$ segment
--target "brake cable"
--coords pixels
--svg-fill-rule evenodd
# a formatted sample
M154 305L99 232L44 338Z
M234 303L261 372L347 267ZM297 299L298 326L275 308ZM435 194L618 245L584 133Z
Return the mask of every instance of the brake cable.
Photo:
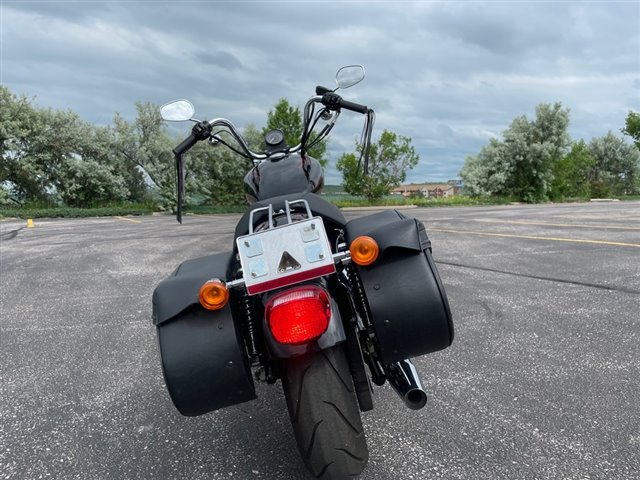
M360 170L360 166L364 158L364 167L363 171L364 175L368 175L369 157L372 131L375 123L375 112L371 109L369 109L366 115L360 142L361 146L360 156L358 162L357 168L356 172Z
M324 126L322 130L318 133L316 138L312 141L310 145L307 146L306 150L312 148L325 138L331 130L336 123L331 123ZM327 108L324 108L320 111L319 111L309 131L309 138L311 133L315 127L319 120L328 110Z

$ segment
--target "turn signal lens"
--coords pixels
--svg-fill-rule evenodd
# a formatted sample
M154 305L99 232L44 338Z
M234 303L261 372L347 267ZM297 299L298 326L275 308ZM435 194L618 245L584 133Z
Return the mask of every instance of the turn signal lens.
M368 236L359 236L352 241L349 249L350 251L352 261L358 265L365 266L370 265L376 261L379 255L379 247L376 241L372 238Z
M291 289L270 299L266 306L265 315L269 329L276 341L282 344L289 344L294 345L306 343L321 336L327 330L331 316L331 308L328 294L322 289L313 285Z
M199 302L205 309L212 310L218 310L223 308L227 304L229 297L229 293L225 285L220 280L210 280L202 285L199 291Z

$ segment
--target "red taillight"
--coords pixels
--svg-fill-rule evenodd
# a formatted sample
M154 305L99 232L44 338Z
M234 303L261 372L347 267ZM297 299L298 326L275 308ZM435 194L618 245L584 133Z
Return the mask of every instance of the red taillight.
M331 310L329 298L326 292L321 288L313 286L304 286L288 290L271 298L267 304L265 314L268 326L275 340L283 344L299 344L307 342L320 336L327 330L331 316Z

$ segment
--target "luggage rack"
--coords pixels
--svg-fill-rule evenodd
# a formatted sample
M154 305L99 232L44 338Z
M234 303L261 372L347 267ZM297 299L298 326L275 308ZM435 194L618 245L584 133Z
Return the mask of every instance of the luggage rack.
M265 207L254 209L250 212L249 219L249 235L254 233L254 214L267 210L269 229L274 228L273 218L275 214L285 213L287 218L287 225L294 223L291 213L291 205L296 204L303 204L306 210L307 215L307 219L311 219L313 215L307 200L301 199L290 201L285 200L285 208L284 212L281 210L274 212L272 203Z

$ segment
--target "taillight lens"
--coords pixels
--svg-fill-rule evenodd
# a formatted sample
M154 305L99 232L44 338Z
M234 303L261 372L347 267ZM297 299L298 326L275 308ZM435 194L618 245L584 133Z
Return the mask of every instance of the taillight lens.
M304 286L288 290L271 298L266 305L265 315L270 331L277 342L284 344L300 344L308 342L320 336L327 330L331 316L331 309L329 297L322 288L313 286Z

